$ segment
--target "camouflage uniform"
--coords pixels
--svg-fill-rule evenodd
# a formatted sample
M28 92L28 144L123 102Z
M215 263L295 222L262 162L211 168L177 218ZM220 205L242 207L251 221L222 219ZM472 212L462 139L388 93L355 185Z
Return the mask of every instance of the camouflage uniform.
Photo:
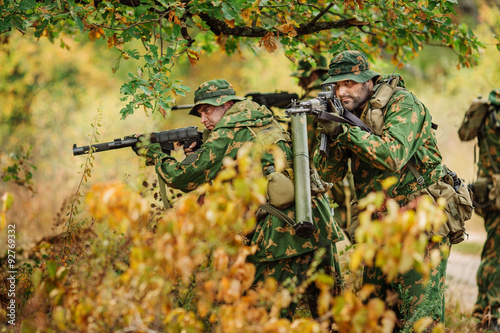
M255 141L257 133L262 129L283 131L274 118L270 110L251 101L235 96L231 85L224 80L212 80L201 85L195 93L195 106L189 113L198 116L196 109L198 105L204 104L221 105L230 100L236 100L235 104L224 114L200 149L189 155L179 163L172 157L161 152L160 146L151 145L147 155L148 159L156 165L156 171L169 186L184 191L190 191L205 183L211 182L222 169L224 157L236 158L239 148L248 141ZM268 214L257 223L255 230L249 237L252 245L257 245L257 252L248 259L257 267L255 283L271 276L280 282L288 278L296 277L299 283L304 280L306 272L313 259L314 250L325 248L326 252L319 267L327 273L340 276L340 271L335 243L340 240L341 235L330 211L328 199L322 195L312 196L312 210L317 229L312 238L307 239L296 236L294 229L274 215ZM291 164L293 158L290 143L286 140L287 136L281 134L281 139L275 143L285 152L287 161ZM261 161L263 171L274 165L273 155L265 154ZM280 211L295 220L295 205ZM296 309L293 305L291 313Z
M382 182L389 177L394 177L398 180L387 192L402 206L408 204L408 196L438 180L443 172L442 158L437 146L435 134L431 131L431 116L426 107L410 92L402 89L395 91L383 110L384 125L381 135L370 134L358 127L340 123L331 137L328 157L322 157L317 150L313 156L318 171L325 181L336 182L344 178L348 169L348 160L351 159L351 168L354 178L356 197L361 200L371 192L382 190ZM422 283L422 276L413 269L404 275L399 275L394 282L388 284L380 271L374 267L364 267L363 283L373 284L377 287L373 296L384 299L389 291L411 297L410 312L407 311L408 304L403 304L400 296L394 309L399 320L408 320L419 309L427 289ZM358 51L345 51L334 57L330 63L329 78L324 84L347 80L363 83L371 79L381 79L381 75L370 70L366 55ZM437 311L426 314L444 323L444 293L447 258L443 258L438 268L432 272L429 285L439 307ZM423 184L418 184L407 163L414 158L416 168L424 180ZM430 244L429 248L438 248L443 244ZM363 113L371 107L368 101ZM400 85L404 88L404 83L401 79Z
M484 220L487 237L481 256L481 262L477 272L478 297L475 304L473 311L476 316L482 319L486 325L490 324L500 331L500 327L497 322L500 318L500 211L495 209L489 209L486 207L480 210ZM489 102L495 109L493 115L496 115L496 122L489 114L485 117L482 129L479 131L478 140L480 154L478 165L478 177L484 177L491 178L493 174L500 174L500 128L495 128L500 124L495 124L500 118L500 89L496 89L491 92L489 98Z

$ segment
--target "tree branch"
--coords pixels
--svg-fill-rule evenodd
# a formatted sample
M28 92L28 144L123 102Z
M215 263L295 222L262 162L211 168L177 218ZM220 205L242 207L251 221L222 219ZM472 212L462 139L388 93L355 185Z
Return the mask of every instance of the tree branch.
M214 34L217 35L221 34L240 37L263 37L270 31L260 27L240 27L236 26L233 28L229 27L226 23L204 13L199 13L200 18L204 20ZM297 35L306 35L315 33L320 31L334 29L338 29L365 26L369 23L356 20L353 18L351 19L344 19L328 22L317 22L311 25L309 24L301 25L296 29Z

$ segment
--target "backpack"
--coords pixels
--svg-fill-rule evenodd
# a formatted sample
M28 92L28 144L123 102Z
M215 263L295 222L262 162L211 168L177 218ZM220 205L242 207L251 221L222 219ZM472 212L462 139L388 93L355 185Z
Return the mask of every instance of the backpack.
M479 97L474 99L465 114L461 125L458 131L458 134L461 141L469 141L475 138L478 134L488 113L490 106L489 101Z

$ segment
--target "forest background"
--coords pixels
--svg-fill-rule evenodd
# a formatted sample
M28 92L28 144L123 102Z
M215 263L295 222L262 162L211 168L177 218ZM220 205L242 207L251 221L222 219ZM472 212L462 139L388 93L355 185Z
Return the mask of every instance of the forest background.
M65 40L65 47L58 47L45 38L36 39L15 33L0 37L0 165L4 182L0 183L0 193L5 201L9 193L12 206L5 213L3 223L16 223L16 250L29 249L37 242L64 230L57 222L81 182L83 157L72 155L72 144L83 145L88 143L95 117L100 118L99 141L104 142L132 134L172 129L193 125L202 128L198 118L187 115L187 110L175 110L165 118L160 113L150 114L137 112L121 120L119 110L124 106L120 99L120 87L130 71L135 73L137 64L134 59L124 60L116 71L112 72L117 53L109 52L105 41L101 39ZM415 57L402 59L404 66L396 70L405 78L407 86L429 109L438 128L437 134L439 146L446 164L469 182L473 180L476 172L474 142L464 143L459 141L457 131L465 111L472 100L479 95L486 97L491 90L499 87L500 67L495 35L500 31L500 7L497 2L462 2L457 20L468 24L484 44L477 67L456 69L454 52L442 47L428 45ZM239 95L255 92L263 93L284 91L302 93L294 76L296 65L289 61L279 48L274 53L242 51L231 56L216 52L203 58L193 67L188 61L180 62L173 67L171 76L192 89L185 97L176 96L176 104L189 104L198 85L206 80L224 78L231 82ZM87 192L93 184L112 181L126 184L133 192L144 192L144 182L151 184L156 177L153 168L147 168L131 149L123 149L94 155L92 174L82 191ZM381 73L392 73L395 65L388 59L373 61L372 68ZM467 225L472 230L482 230L482 219L476 217ZM479 255L480 245L464 246L463 251ZM161 206L154 197L148 197L149 202ZM21 168L14 171L7 169L14 164ZM0 237L7 238L3 224ZM5 251L3 240L0 244L0 251Z

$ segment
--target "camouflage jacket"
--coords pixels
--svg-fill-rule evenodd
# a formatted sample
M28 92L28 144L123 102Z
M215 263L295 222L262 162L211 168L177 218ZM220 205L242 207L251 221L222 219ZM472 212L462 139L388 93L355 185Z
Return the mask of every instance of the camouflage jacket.
M179 163L172 157L163 153L158 145L153 145L148 154L155 160L157 172L169 186L185 191L189 191L213 180L221 169L223 160L227 156L236 158L238 150L245 142L256 141L252 129L273 123L273 114L266 108L248 100L235 103L226 113L214 129L202 147ZM312 199L312 210L317 229L313 237L309 239L305 239L295 236L295 231L287 224L276 217L269 215L259 222L251 239L252 244L258 245L258 251L249 259L254 262L271 261L292 257L329 245L339 240L340 234L338 227L333 219L327 198L321 195ZM285 152L287 160L292 161L292 150L289 142L283 140L276 143ZM263 169L274 164L272 154L265 154L261 161ZM281 211L295 220L295 205Z
M384 123L381 135L369 134L358 127L347 124L341 124L343 133L331 138L329 149L329 156L325 158L320 155L317 148L314 154L314 161L319 173L325 181L336 182L344 177L348 169L348 159L351 158L351 168L354 178L356 197L360 199L366 196L369 192L382 190L382 181L390 177L395 177L398 181L387 192L402 205L406 204L408 195L431 184L440 178L443 171L442 158L438 149L435 135L431 129L431 117L427 108L412 94L405 90L396 90L382 111L384 116ZM425 180L425 184L419 185L407 165L412 156L417 170Z
M479 152L478 171L478 177L490 177L494 174L500 173L500 128L496 129L496 121L488 114L485 118L483 125L478 135ZM494 110L496 118L500 123L500 107L497 107L495 111Z

